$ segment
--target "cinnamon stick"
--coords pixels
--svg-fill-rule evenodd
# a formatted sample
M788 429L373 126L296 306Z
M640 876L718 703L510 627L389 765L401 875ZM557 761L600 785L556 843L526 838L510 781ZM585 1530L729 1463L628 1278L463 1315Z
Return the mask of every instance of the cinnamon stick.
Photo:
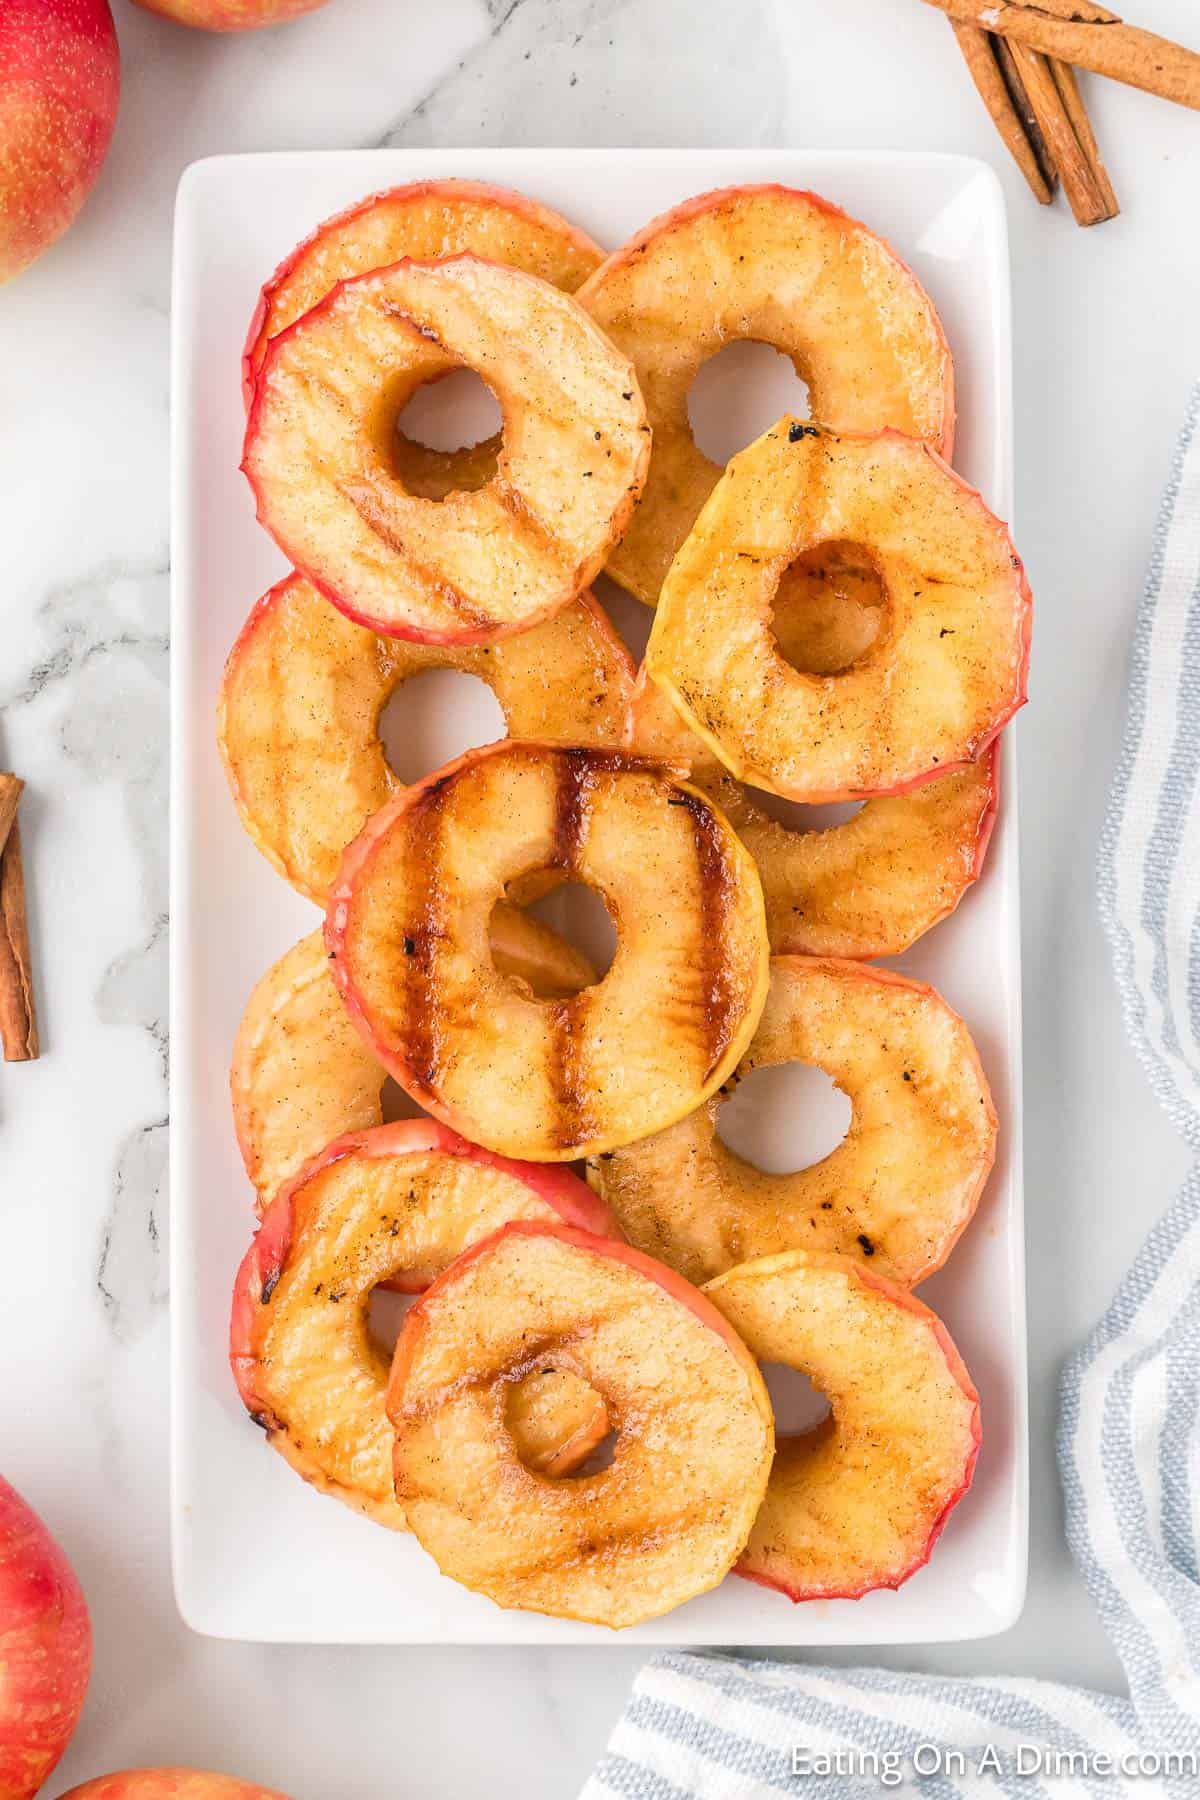
M998 65L1031 145L1042 167L1047 171L1052 191L1056 191L1059 183L1059 174L1036 112L1027 93L1010 44L1006 39L992 36L991 40Z
M0 855L2 853L12 825L16 817L19 798L24 786L23 781L14 774L7 772L0 772Z
M1051 73L1076 137L1095 175L1106 209L1106 217L1116 217L1120 210L1115 191L1102 158L1092 125L1081 95L1074 69L1069 65L1052 58L1049 65Z
M1006 77L998 53L1001 45L1007 53L1009 46L978 27L951 18L950 23L977 90L1005 145L1040 203L1049 205L1058 178L1047 156L1039 127L1025 98L1025 108Z
M0 774L0 1038L6 1062L35 1060L40 1053L33 990L19 825L17 807L23 784L15 775Z
M1115 204L1110 206L1097 174L1077 136L1047 58L1020 41L1012 41L1010 48L1017 68L1061 177L1064 189L1078 223L1087 227L1114 216Z
M981 27L1051 57L1092 71L1200 111L1200 54L1148 31L1124 23L1119 16L1086 0L1037 0L1036 4L1015 0L925 0L955 20Z

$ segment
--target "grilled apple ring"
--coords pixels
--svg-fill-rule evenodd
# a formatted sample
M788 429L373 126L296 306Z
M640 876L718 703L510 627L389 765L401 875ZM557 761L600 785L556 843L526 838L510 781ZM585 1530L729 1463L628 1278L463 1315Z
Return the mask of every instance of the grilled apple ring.
M701 365L732 340L759 340L788 356L809 388L813 416L844 432L871 432L890 426L929 441L950 457L954 417L952 361L936 312L914 275L876 234L814 194L773 185L751 185L702 194L651 222L604 262L578 292L578 298L637 369L655 439L648 483L625 536L609 558L608 573L641 600L653 606L673 560L722 472L696 445L688 418L688 392Z
M421 181L376 193L326 221L289 254L262 289L243 352L243 379L248 405L269 342L326 297L339 282L406 259L434 260L466 252L530 273L572 293L603 259L603 253L586 234L546 206L508 189L466 180ZM464 453L425 451L432 468L442 464L449 473ZM409 452L419 452L425 447L410 443Z
M632 1242L700 1284L744 1261L800 1247L864 1258L897 1284L911 1287L942 1265L975 1211L994 1159L998 1123L977 1051L963 1022L933 989L895 973L852 961L779 957L772 959L770 992L761 1022L734 1080L760 1069L793 1061L821 1067L850 1099L854 1111L846 1138L820 1163L787 1175L767 1175L728 1149L717 1136L718 1095L665 1132L589 1162L589 1176Z
M719 1312L678 1277L638 1252L560 1227L520 1223L506 1227L459 1258L409 1312L397 1344L386 1407L395 1431L396 1494L418 1539L444 1573L499 1604L621 1628L655 1616L717 1585L742 1550L767 1484L773 1448L772 1410L757 1367ZM581 1376L602 1394L618 1436L610 1467L574 1481L551 1481L526 1467L506 1427L505 1392L534 1362Z
M861 959L900 954L953 910L981 873L998 808L998 742L975 763L932 780L905 794L869 799L852 819L824 829L792 828L767 813L753 790L735 779L701 738L691 731L643 669L638 677L626 729L626 743L635 753L689 765L690 779L720 807L754 858L762 883L772 953Z
M539 1161L569 1160L645 1136L690 1111L720 1086L750 1040L766 995L767 950L760 884L748 854L708 799L663 768L620 753L508 741L469 753L381 809L346 853L326 918L332 972L350 1010L382 1062L427 1110L489 1148ZM603 980L568 999L542 1002L498 973L488 947L488 920L510 884L545 869L598 888L619 930L615 959Z
M811 1431L779 1440L766 1495L737 1573L783 1592L794 1601L859 1597L878 1588L897 1588L927 1561L951 1511L971 1484L981 1436L978 1395L947 1330L925 1305L862 1265L836 1256L794 1252L740 1265L704 1289L760 1361L783 1364L805 1373L830 1401L830 1416Z
M302 939L261 978L248 1001L235 1039L231 1070L231 1089L236 1136L246 1170L256 1189L259 1211L332 1139L382 1124L381 1093L388 1074L352 1023L332 980L323 933L319 930ZM514 907L502 907L493 916L491 945L496 966L537 994L559 998L594 982L595 970L576 949Z
M838 436L824 428L785 418L730 462L664 582L646 654L648 674L735 777L796 801L829 802L904 791L978 758L1025 699L1031 606L1028 584L1006 529L930 447L890 430L872 438ZM782 574L795 558L832 539L854 541L874 559L886 592L887 621L863 657L839 674L818 677L789 666L777 647L771 609Z
M331 1143L271 1205L236 1277L229 1354L241 1398L276 1450L310 1483L393 1529L405 1528L393 1491L391 1435L384 1409L390 1360L368 1335L367 1312L372 1290L381 1284L417 1291L470 1245L513 1219L547 1220L605 1234L612 1228L604 1205L569 1171L525 1166L494 1157L432 1121L420 1119L349 1135ZM539 1379L510 1414L514 1431L529 1425L527 1453L539 1466L577 1467L608 1429L607 1415L593 1388L568 1370L552 1384L532 1362L528 1372Z
M380 638L332 609L308 581L294 573L269 591L254 607L227 661L218 707L218 740L237 809L251 838L281 875L307 896L324 906L343 852L370 816L403 786L388 763L378 729L379 715L398 685L430 669L449 668L475 675L492 687L511 735L582 744L619 744L632 689L631 658L597 603L588 594L530 631L492 646L438 646Z
M270 343L260 370L248 421L243 467L255 493L259 517L292 563L349 616L382 634L445 643L480 643L527 629L575 599L601 567L624 527L645 478L651 439L633 369L573 299L533 276L464 255L433 264L408 261L345 282ZM495 475L481 488L432 501L409 492L394 459L395 419L417 387L458 366L472 366L492 388L507 419Z

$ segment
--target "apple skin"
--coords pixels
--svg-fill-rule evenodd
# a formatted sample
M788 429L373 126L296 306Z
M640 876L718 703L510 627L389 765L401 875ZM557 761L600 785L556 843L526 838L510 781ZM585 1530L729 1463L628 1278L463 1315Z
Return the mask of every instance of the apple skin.
M92 1649L90 1618L82 1590L68 1558L43 1522L6 1481L0 1476L0 1800L30 1800L58 1762L74 1730L88 1686Z
M0 7L0 283L28 265L68 229L86 198L104 161L116 119L120 86L119 49L108 0L5 0Z
M323 6L326 0L134 0L142 8L187 27L213 32L232 32L252 30L282 23Z
M840 1588L822 1588L818 1593L799 1586L794 1587L738 1564L732 1572L740 1578L782 1593L795 1604L813 1600L860 1599L871 1592L899 1589L929 1561L952 1512L972 1485L982 1439L982 1423L978 1391L947 1328L932 1310L910 1292L862 1264L831 1254L811 1258L814 1262L844 1267L862 1286L879 1292L892 1302L918 1316L928 1325L945 1359L950 1374L972 1405L970 1444L958 1484L930 1524L929 1535L917 1555L902 1570L886 1581L864 1585L851 1584ZM904 981L896 972L878 970L879 974ZM718 1288L721 1277L706 1290Z
M70 1790L61 1800L287 1800L277 1792L227 1775L180 1767L166 1767L126 1770L94 1778Z
M435 1119L404 1120L339 1137L305 1165L267 1206L259 1229L241 1263L235 1280L230 1327L230 1364L241 1398L252 1416L262 1408L253 1383L258 1358L254 1345L255 1324L262 1309L262 1297L274 1288L290 1252L294 1233L293 1196L324 1168L351 1154L390 1157L429 1152L464 1158L495 1169L523 1183L563 1219L563 1227L587 1242L604 1239L606 1250L619 1228L603 1200L578 1177L565 1168L514 1161L472 1143ZM420 1292L429 1284L399 1276L387 1284L396 1292Z
M248 414L252 401L257 374L273 334L268 323L276 294L301 262L321 249L323 242L382 205L420 200L444 192L461 201L493 205L536 226L566 231L579 252L602 259L604 253L587 234L528 196L494 184L458 178L447 180L431 179L378 191L324 221L289 252L263 286L247 334L242 356L243 397Z

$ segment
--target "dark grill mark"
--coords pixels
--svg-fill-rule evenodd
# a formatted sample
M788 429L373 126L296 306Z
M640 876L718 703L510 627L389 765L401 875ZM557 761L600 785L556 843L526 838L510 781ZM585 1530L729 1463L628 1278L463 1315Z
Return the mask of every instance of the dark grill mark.
M523 495L507 481L497 479L493 485L493 491L500 504L519 529L523 528L530 537L560 565L565 565L565 557L563 549L551 530L533 509Z
M586 817L594 771L594 758L589 750L566 748L557 755L557 783L554 828L553 865L571 874L576 870L586 834Z
M737 992L724 941L734 901L730 870L721 828L712 810L696 795L684 794L691 816L699 882L700 918L698 953L698 968L704 1011L706 1079L721 1059L733 1034Z
M408 326L413 333L424 341L436 344L450 355L454 354L436 329L430 325L419 320L409 309L385 292L381 292L378 297L378 303L380 310L386 317Z
M379 497L368 483L340 483L338 490L368 526L394 554L403 559L410 571L430 593L463 622L477 628L489 628L497 623L487 611L472 602L440 572L429 567L413 554L404 537L395 530Z

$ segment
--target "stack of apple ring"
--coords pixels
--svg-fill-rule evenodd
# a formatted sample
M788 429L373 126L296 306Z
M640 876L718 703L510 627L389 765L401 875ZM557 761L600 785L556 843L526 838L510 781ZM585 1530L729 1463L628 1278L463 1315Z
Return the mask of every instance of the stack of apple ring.
M995 1156L997 1117L969 1030L934 990L869 960L901 952L951 911L980 872L997 805L995 739L1024 697L1031 602L1007 532L948 466L954 425L951 357L930 299L882 240L820 198L779 187L727 189L681 205L608 257L564 219L522 196L467 182L428 182L376 195L318 229L267 282L246 343L246 469L258 513L294 569L255 606L228 660L219 703L220 746L242 823L281 876L325 910L325 923L268 970L249 1000L233 1052L233 1115L260 1222L235 1280L230 1360L246 1411L304 1479L387 1527L410 1530L444 1573L499 1604L621 1627L657 1616L738 1572L799 1600L894 1588L920 1567L972 1477L980 1439L979 1398L946 1330L910 1290L945 1261L976 1209ZM764 1175L718 1139L720 1101L749 1070L790 1060L818 1065L852 1100L850 1132L826 1160L789 1176ZM693 442L686 395L700 364L732 338L765 340L787 354L809 386L814 421L784 418L721 470ZM435 666L481 675L499 699L509 736L404 786L387 763L378 716L397 685ZM467 365L503 406L503 435L459 452L433 452L400 435L395 421L416 389ZM523 908L572 878L600 891L619 934L606 975ZM760 1363L801 1369L830 1400L822 1425L778 1442ZM602 570L656 612L639 674L587 584ZM781 825L763 802L864 801L851 821L820 832ZM416 1294L390 1357L370 1335L368 1309L379 1286ZM386 1125L381 1095L390 1076L427 1116Z

